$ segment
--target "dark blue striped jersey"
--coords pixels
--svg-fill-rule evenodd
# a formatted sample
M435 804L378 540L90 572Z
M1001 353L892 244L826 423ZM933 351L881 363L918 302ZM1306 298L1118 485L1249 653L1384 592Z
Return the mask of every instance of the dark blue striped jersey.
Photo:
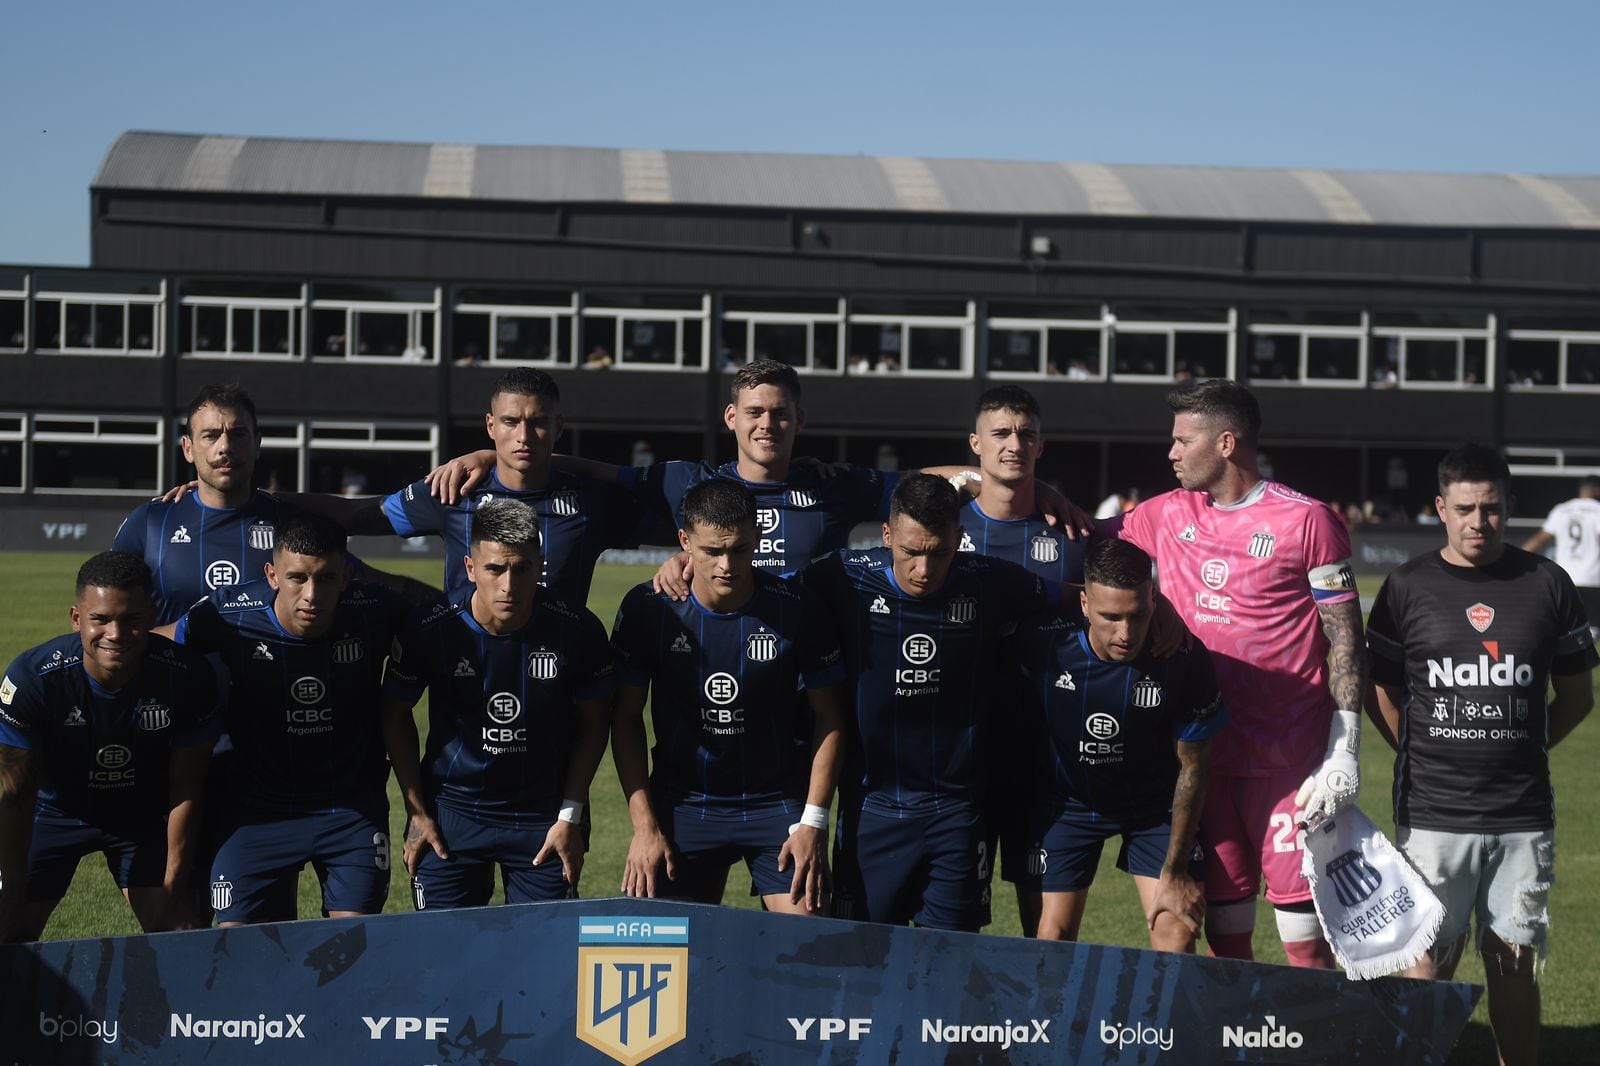
M421 766L424 792L433 803L484 824L513 827L553 821L559 809L580 725L579 701L609 699L614 683L612 660L603 625L593 614L540 593L528 623L514 632L492 636L471 616L470 597L457 604L443 602L415 611L402 631L384 682L384 698L412 706L428 691L428 734Z
M1011 644L1011 653L1019 662L1031 697L1020 713L1042 715L1049 742L1034 766L1038 779L1046 784L1042 799L1052 804L1075 801L1096 816L1119 821L1149 816L1158 817L1170 811L1179 768L1174 743L1210 740L1227 722L1207 649L1197 641L1167 657L1158 659L1147 650L1127 662L1106 661L1095 654L1082 625L1074 618L1059 616L1020 627Z
M757 549L753 565L767 572L790 576L829 552L847 547L852 527L863 522L886 521L890 497L900 474L855 466L832 478L809 471L795 471L788 481L759 483L741 478L733 461L715 468L705 462L671 461L650 466L619 469L619 482L633 489L643 501L682 529L681 505L684 494L696 484L717 476L736 481L752 493L757 503Z
M809 712L804 689L840 684L845 674L834 630L814 596L773 575L757 573L755 593L738 612L720 613L705 609L692 595L681 603L654 592L648 581L631 590L620 605L612 636L621 683L649 689L653 730L652 788L678 802L738 810L778 803L804 803L811 764Z
M0 744L34 751L39 771L37 805L41 812L101 826L134 826L164 819L169 809L169 760L173 748L214 744L220 728L216 674L205 659L153 633L136 677L117 691L105 689L83 669L81 635L74 633L54 638L17 656L0 681Z
M856 727L848 747L844 789L865 793L866 805L892 812L941 807L950 802L977 802L985 782L984 753L990 697L1000 645L1018 622L1060 605L1060 588L1010 563L977 554L957 554L942 589L921 599L901 592L894 578L890 549L835 553L804 571L803 583L822 598L841 639Z
M196 605L177 623L176 638L197 651L219 655L232 681L224 721L235 751L237 778L233 783L241 807L251 812L283 817L343 808L373 815L385 811L387 767L379 704L383 664L409 607L399 595L381 586L352 581L337 606L330 630L310 641L288 634L273 612L274 589L264 580L218 590Z
M976 499L970 499L964 505L959 517L964 532L958 550L986 555L1019 565L1051 582L1083 584L1083 561L1088 545L1087 541L1070 539L1047 523L1042 513L1015 520L992 519L982 511Z
M466 574L463 558L468 554L474 511L493 498L512 498L527 504L538 514L545 566L541 582L558 600L581 606L587 603L595 565L605 549L635 547L655 528L655 516L624 488L559 471L552 471L544 488L527 491L508 489L493 472L488 483L450 506L431 496L427 483L420 480L385 498L381 506L393 529L400 536L441 534L446 548L445 592L448 599L459 602L470 596L473 587Z
M148 502L135 509L119 528L112 547L143 557L155 576L154 596L160 625L171 623L215 589L260 579L273 556L275 527L296 512L294 508L258 490L243 507L229 509L209 508L201 502L198 493L191 492L175 503Z

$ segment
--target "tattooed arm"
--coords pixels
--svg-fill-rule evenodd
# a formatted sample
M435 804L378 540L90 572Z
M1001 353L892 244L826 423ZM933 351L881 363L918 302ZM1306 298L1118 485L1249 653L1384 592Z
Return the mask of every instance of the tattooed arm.
M1330 646L1329 690L1334 704L1329 740L1323 763L1306 778L1295 798L1301 824L1312 825L1354 802L1359 794L1359 753L1361 710L1369 685L1370 673L1358 599L1317 606Z
M1172 828L1167 856L1161 870L1156 894L1146 912L1147 926L1153 930L1158 915L1164 911L1173 914L1193 933L1198 934L1205 910L1203 889L1189 874L1189 863L1209 783L1210 740L1176 742L1176 748L1180 765L1172 803Z
M1323 630L1331 643L1329 689L1336 709L1346 711L1360 711L1369 680L1369 664L1364 638L1360 602L1353 599L1348 602L1318 605L1318 610Z
M407 815L402 857L408 872L414 876L425 848L431 847L441 859L449 859L446 842L434 819L423 792L420 769L420 745L411 705L403 700L384 698L382 710L384 740Z

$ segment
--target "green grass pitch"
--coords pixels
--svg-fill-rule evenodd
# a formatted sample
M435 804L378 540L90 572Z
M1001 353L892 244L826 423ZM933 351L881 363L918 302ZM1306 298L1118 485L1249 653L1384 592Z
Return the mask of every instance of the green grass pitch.
M1585 723L1551 756L1558 806L1558 877L1552 896L1552 955L1544 979L1544 1060L1553 1063L1595 1061L1595 1038L1600 1035L1600 909L1593 904L1600 879L1600 824L1587 786L1600 759L1600 721ZM0 585L8 608L0 617L0 661L8 662L20 651L69 629L67 613L78 556L65 553L11 553L0 553ZM120 935L138 931L131 914L101 863L91 858L82 864L71 889L55 913L44 935L49 939ZM616 895L631 830L609 755L602 763L592 790L594 835L581 886L585 897ZM1132 882L1113 868L1114 848L1107 849L1081 932L1084 941L1139 947L1149 944ZM1387 831L1393 831L1390 798L1393 756L1369 728L1362 744L1362 807ZM597 572L589 606L608 626L626 589L650 575L646 567L601 566ZM1470 1064L1494 1062L1485 1009L1481 1004L1452 1062ZM1016 906L1009 887L997 880L992 935L1020 935ZM1261 961L1283 963L1270 909L1261 904L1255 946ZM388 912L411 909L409 886L395 846ZM313 918L321 911L316 882L308 870L300 881L300 915ZM730 878L725 905L753 907L748 878L737 870ZM432 561L410 560L392 564L393 568L437 584L440 577ZM390 780L392 840L399 841L402 828L401 804ZM1458 977L1481 984L1482 964L1470 953ZM1362 595L1373 597L1379 582L1363 580ZM424 723L425 703L417 714Z

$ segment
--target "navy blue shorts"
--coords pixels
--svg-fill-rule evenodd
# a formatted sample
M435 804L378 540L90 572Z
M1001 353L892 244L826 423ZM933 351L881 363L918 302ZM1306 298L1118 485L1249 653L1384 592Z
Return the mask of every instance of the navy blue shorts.
M910 922L928 928L977 932L986 846L985 826L978 807L969 803L952 803L940 811L892 812L851 804L842 810L835 845L834 917L894 924Z
M799 821L803 802L741 809L676 802L664 796L654 804L657 820L673 851L677 877L668 881L658 872L657 897L668 899L699 899L718 892L731 866L742 860L751 874L753 892L758 895L789 894L793 880L793 864L786 873L778 870L779 855L790 834L790 827Z
M531 864L543 845L554 819L516 828L484 824L448 807L438 806L436 818L450 859L440 859L431 847L424 847L412 885L414 908L420 911L486 906L493 895L495 870L498 865L508 904L577 898L577 889L565 880L561 860L552 852L538 868Z
M1122 837L1116 864L1119 869L1132 875L1159 878L1171 840L1170 813L1164 812L1122 819L1096 818L1079 805L1069 805L1064 811L1059 806L1035 809L1026 846L1014 855L1009 850L1004 878L1015 882L1023 890L1037 892L1073 892L1085 890L1093 883L1106 839ZM1191 877L1203 883L1205 872L1203 854L1197 841L1190 856L1189 870Z
M300 870L310 862L323 888L323 914L338 911L371 914L381 912L388 893L391 860L386 812L367 814L347 809L271 819L235 821L220 845L211 868L211 902L218 922L290 921L297 916L297 883Z
M64 896L82 857L95 852L103 853L107 866L119 889L159 887L164 883L167 862L167 840L165 819L157 819L149 826L108 828L86 825L81 820L40 814L35 817L28 857L27 882L29 898L35 902L57 901Z

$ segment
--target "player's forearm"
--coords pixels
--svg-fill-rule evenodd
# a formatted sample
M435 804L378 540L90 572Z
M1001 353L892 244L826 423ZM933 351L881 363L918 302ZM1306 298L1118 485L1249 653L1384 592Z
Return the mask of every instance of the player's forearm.
M1399 751L1400 717L1400 706L1403 697L1396 690L1375 682L1368 687L1365 708L1367 716L1379 734L1393 750Z
M813 757L806 804L829 808L836 787L843 756L843 712L838 689L834 688L812 693L811 702L815 720L813 736Z
M647 691L623 684L618 690L613 708L611 726L611 744L613 760L635 833L659 829L650 802L648 787L648 761L643 709Z
M279 499L300 510L326 517L340 526L350 535L379 536L392 536L395 532L383 510L384 496L346 497L320 493L286 493L277 495Z
M200 811L203 798L205 779L212 755L212 744L204 744L175 750L170 761L169 809L167 819L168 859L164 884L169 891L181 890L190 876L196 827L200 824Z
M31 786L15 791L8 787L0 797L0 902L11 908L19 907L27 902L26 881L27 863L34 809L34 793Z
M1329 692L1337 709L1354 711L1362 705L1369 684L1370 670L1364 639L1359 602L1353 601L1321 606L1319 612L1324 631L1330 641Z
M386 587L396 592L409 603L415 605L423 605L430 604L440 599L443 594L441 590L420 580L404 575L383 570L367 565L361 576L362 580Z
M1163 869L1184 873L1188 872L1188 862L1198 830L1209 782L1210 741L1178 744L1180 764L1177 780L1175 784L1171 816L1172 826L1168 852Z
M577 799L587 796L608 742L610 730L608 701L580 701L580 721L562 797Z
M1567 736L1588 716L1593 706L1593 692L1591 675L1588 671L1568 677L1560 676L1553 678L1554 696L1548 707L1548 747L1552 748Z
M421 785L419 740L411 708L400 703L385 703L383 715L383 733L386 748L407 815L411 816L424 815L431 817Z
M589 478L597 481L614 483L617 479L619 468L615 465L564 454L554 454L551 459L551 465L556 470Z

